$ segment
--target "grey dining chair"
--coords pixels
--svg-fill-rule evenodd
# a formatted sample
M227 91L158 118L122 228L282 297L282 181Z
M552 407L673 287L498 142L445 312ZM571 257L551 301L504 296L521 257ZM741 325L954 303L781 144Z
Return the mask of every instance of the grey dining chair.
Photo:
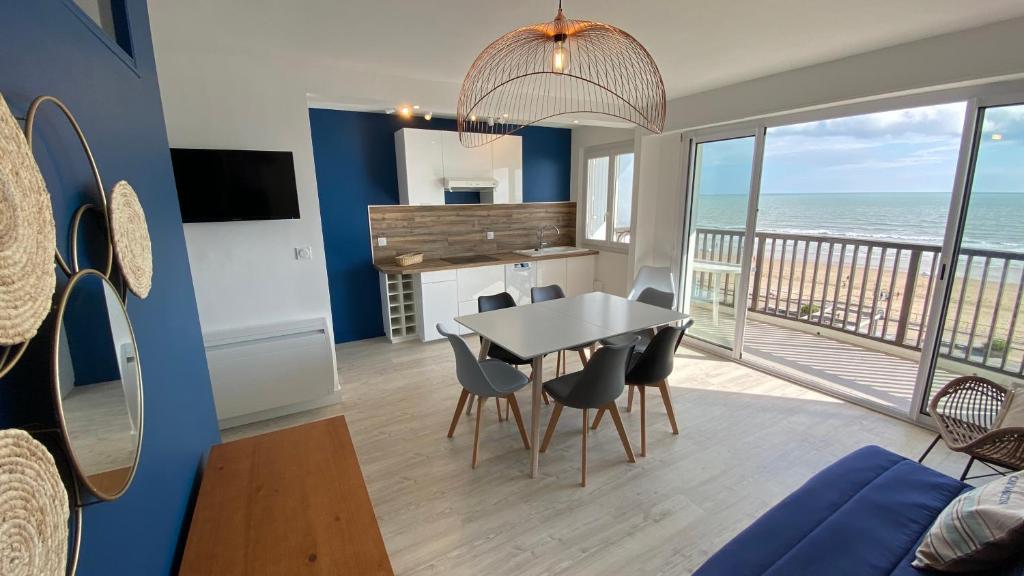
M631 356L636 338L622 337L614 343L607 344L595 351L587 365L580 371L570 373L546 382L543 387L553 399L555 405L539 452L546 452L564 406L582 410L581 486L586 486L587 474L587 438L589 429L589 409L603 409L610 412L629 462L635 462L635 457L629 442L615 402L624 389L627 364Z
M508 402L515 419L525 448L530 449L529 442L515 394L527 385L529 380L524 374L508 364L499 360L493 359L478 361L466 343L460 336L446 330L442 323L437 323L436 330L448 339L453 349L456 361L456 376L463 389L447 437L452 437L464 406L471 395L476 397L477 405L476 422L472 456L472 468L476 468L478 459L480 431L484 400L488 398L505 398Z
M565 298L565 294L562 288L558 284L553 284L548 286L535 287L531 288L531 302L535 303ZM565 350L560 350L556 358L556 369L555 373L556 377L562 374L566 373L566 357ZM568 349L577 352L583 367L587 364L588 360L585 351L593 347L593 342L581 345Z

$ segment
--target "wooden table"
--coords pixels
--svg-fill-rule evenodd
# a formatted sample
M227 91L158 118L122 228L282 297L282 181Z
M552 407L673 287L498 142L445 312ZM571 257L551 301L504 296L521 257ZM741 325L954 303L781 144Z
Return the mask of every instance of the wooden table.
M344 417L340 416L212 447L204 474L179 574L228 576L239 575L323 574L394 575L392 570Z
M675 311L630 300L601 292L593 292L582 295L458 317L456 321L482 337L481 357L485 356L489 342L494 342L521 358L532 359L533 373L539 376L533 380L530 432L531 448L530 475L535 478L539 471L540 425L541 394L543 383L543 355L597 341L606 338L634 332L683 320L689 317Z

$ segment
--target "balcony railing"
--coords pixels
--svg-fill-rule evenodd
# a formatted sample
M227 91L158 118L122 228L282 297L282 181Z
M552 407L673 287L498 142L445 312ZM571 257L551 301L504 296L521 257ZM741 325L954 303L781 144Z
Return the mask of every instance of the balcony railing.
M939 246L830 236L760 232L755 234L754 259L747 305L752 312L836 330L864 338L912 350L920 350L931 305L931 293L937 273ZM953 280L952 302L939 349L939 357L1014 376L1024 375L1024 336L1018 334L1024 327L1017 325L1024 283L1024 253L964 248L960 254ZM695 261L741 265L744 232L737 230L701 228L696 231ZM736 275L726 275L717 282L719 303L735 307ZM696 297L711 299L715 284L711 272L696 272L692 283Z

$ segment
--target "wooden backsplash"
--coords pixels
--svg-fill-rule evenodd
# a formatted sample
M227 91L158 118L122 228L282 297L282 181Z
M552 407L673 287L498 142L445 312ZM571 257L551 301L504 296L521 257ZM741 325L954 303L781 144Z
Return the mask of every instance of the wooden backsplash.
M369 206L370 238L374 262L390 262L395 255L413 252L423 252L425 260L461 255L492 254L536 247L538 227L551 223L559 228L558 236L551 229L545 231L544 240L553 246L574 245L576 236L576 202L556 202L549 203L413 206ZM378 246L376 239L379 235L387 238L387 246ZM494 231L494 240L485 240L485 231Z

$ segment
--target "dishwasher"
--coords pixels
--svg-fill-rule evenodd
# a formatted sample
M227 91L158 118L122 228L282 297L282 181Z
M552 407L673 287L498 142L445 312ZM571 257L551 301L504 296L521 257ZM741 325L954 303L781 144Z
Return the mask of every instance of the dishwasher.
M522 263L510 264L505 266L505 280L506 290L514 299L518 305L528 304L531 303L531 288L536 286L537 274L537 268L533 262L523 262Z

